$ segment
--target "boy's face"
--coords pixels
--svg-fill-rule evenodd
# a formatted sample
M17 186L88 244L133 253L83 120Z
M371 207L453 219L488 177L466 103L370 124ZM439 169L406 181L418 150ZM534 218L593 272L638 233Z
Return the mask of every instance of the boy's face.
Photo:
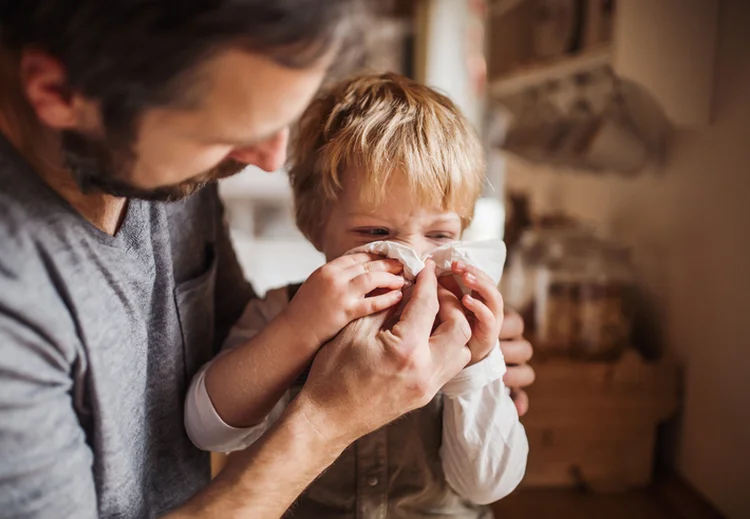
M343 188L327 219L322 237L321 249L329 262L352 249L370 242L385 240L400 242L411 247L421 256L446 243L460 239L462 228L461 219L457 213L435 208L424 207L413 199L405 182L401 180L390 181L386 188L386 195L381 203L374 207L363 203L359 196L358 175L354 172L346 175L342 182Z

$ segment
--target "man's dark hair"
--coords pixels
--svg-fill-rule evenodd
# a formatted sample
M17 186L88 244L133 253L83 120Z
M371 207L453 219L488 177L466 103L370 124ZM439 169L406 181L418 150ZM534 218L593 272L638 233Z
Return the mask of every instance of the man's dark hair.
M0 0L0 36L3 45L12 52L27 47L37 48L59 59L65 65L69 90L100 101L105 128L112 138L130 140L135 118L149 107L191 103L195 81L185 81L200 63L218 51L232 47L265 54L285 66L302 67L312 64L342 38L351 16L360 3L356 0Z

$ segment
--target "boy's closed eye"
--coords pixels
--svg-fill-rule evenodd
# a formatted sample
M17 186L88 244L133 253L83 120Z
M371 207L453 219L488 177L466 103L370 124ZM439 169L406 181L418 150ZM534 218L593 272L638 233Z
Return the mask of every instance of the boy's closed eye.
M381 227L368 227L366 228L360 228L354 229L354 232L359 235L367 237L376 237L379 239L384 239L391 235L391 231L389 229ZM442 242L447 241L452 241L457 239L455 233L448 231L432 231L425 234L425 237L428 239Z
M456 235L451 232L437 231L426 234L426 238L439 241L452 241L457 239Z
M354 229L354 233L364 236L373 237L386 237L390 234L390 230L386 228L378 227L364 227L366 228L360 228Z

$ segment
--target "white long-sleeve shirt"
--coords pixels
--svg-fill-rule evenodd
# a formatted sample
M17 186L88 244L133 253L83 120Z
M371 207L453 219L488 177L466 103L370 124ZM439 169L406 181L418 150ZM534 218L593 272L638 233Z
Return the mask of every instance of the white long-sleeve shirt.
M524 429L519 421L516 409L502 380L506 368L501 350L497 346L487 358L461 372L442 389L442 439L439 454L445 480L458 495L476 504L492 503L509 494L520 482L525 472L528 444ZM185 408L185 424L189 436L196 446L205 450L224 452L244 449L259 439L281 415L293 396L292 390L287 391L264 420L249 428L236 428L224 423L214 407L205 387L205 374L210 364L203 367L194 378L189 390ZM286 289L271 290L265 298L251 301L225 343L225 350L239 346L251 339L289 303Z

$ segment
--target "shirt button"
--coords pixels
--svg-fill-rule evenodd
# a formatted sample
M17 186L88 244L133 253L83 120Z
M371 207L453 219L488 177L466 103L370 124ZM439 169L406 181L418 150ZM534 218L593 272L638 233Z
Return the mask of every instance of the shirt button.
M377 486L379 484L379 480L377 476L372 475L367 477L366 482L368 486L373 487Z

